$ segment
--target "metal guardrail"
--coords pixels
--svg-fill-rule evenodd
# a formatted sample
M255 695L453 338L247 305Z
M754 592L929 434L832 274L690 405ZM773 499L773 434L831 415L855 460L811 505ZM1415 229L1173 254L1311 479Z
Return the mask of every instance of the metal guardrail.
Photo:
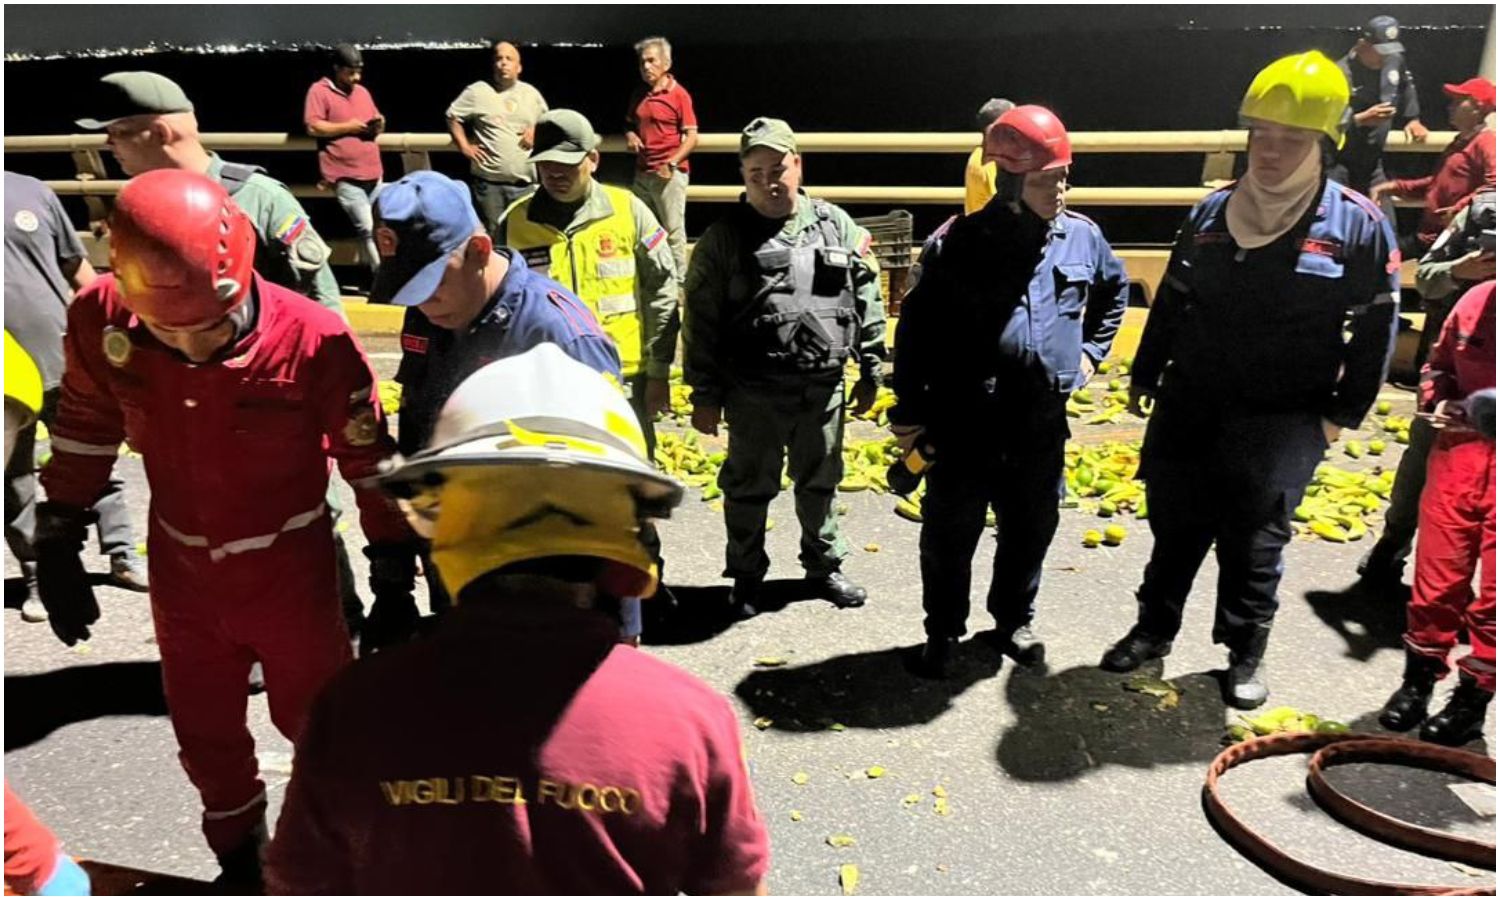
M1242 130L1168 132L1078 132L1070 135L1075 153L1175 153L1206 154L1202 180L1205 185L1229 176L1235 154L1245 150L1246 132ZM799 149L809 153L969 153L976 142L972 132L894 133L809 133L798 135ZM72 152L81 171L81 178L46 182L58 194L103 198L117 193L124 181L105 178L100 151L104 150L105 136L97 134L4 137L6 153ZM1117 206L1180 207L1193 205L1211 190L1203 186L1177 187L1075 187L1069 193L1069 204L1076 206ZM831 201L849 203L961 204L963 187L815 185L815 194ZM310 137L278 133L206 133L201 136L204 144L214 150L314 152L318 143ZM405 171L430 167L430 153L458 152L449 135L427 133L382 134L376 141L383 151L401 153ZM1390 135L1387 148L1395 152L1437 153L1456 135L1452 132L1432 132L1425 143L1412 142L1401 132ZM743 189L738 185L691 185L687 199L699 202L735 202ZM706 134L701 136L696 153L737 153L738 134ZM301 197L332 197L332 193L312 185L293 185L292 192ZM623 136L604 137L601 151L627 153ZM1419 201L1397 201L1405 205L1420 205Z

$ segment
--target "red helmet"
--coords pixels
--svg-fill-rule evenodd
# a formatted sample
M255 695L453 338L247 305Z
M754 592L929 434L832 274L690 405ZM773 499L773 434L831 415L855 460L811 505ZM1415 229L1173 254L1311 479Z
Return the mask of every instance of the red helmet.
M159 169L132 178L119 193L110 223L110 263L126 308L155 323L171 327L187 327L220 320L248 298L257 240L252 222L220 184L203 175L176 169Z
M1002 170L1013 174L1021 174L1070 166L1072 162L1071 146L1065 126L1049 109L1035 105L1022 105L1009 110L989 126L985 133L984 154L986 161L995 161Z

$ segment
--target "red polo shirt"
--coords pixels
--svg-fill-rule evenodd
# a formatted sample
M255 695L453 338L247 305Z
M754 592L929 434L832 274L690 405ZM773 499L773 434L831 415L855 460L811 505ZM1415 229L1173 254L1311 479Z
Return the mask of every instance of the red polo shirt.
M297 747L292 779L266 865L269 894L534 895L717 894L751 890L765 877L769 854L767 829L754 804L736 717L726 699L690 674L618 642L618 625L601 614L565 608L565 601L519 596L477 599L455 607L432 637L360 661L334 678L311 712Z
M1429 247L1446 227L1457 207L1485 184L1494 184L1496 176L1496 155L1495 132L1486 128L1470 138L1458 137L1443 150L1436 173L1422 178L1396 180L1394 190L1399 196L1424 199L1424 206L1417 234L1423 248Z
M627 129L636 132L644 144L638 156L637 166L640 171L650 171L660 167L680 148L685 130L698 128L698 124L691 97L675 78L668 75L664 89L655 90L643 84L633 94L627 118ZM678 164L678 169L684 172L689 170L689 162L685 159Z
M347 135L338 139L319 139L319 165L321 177L330 184L342 179L380 181L384 175L376 140L355 135ZM369 91L362 85L355 85L350 93L345 94L326 76L309 87L304 106L304 123L309 126L315 122L345 123L351 120L365 122L380 115Z

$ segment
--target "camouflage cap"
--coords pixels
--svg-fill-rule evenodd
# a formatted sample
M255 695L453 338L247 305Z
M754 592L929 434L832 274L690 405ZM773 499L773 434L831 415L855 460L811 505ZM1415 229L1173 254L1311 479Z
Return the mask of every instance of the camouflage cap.
M784 120L766 117L756 117L741 133L739 156L743 157L756 147L765 147L785 153L797 153L797 147L795 135L790 125Z
M77 126L89 130L103 130L115 121L136 116L192 112L194 107L178 84L165 76L149 71L114 72L101 78L92 91L87 102L94 107L95 117L76 120Z

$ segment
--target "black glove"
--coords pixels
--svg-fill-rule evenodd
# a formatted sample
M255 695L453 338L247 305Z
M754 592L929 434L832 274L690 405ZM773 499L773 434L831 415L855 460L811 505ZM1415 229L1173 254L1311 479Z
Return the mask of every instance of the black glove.
M417 632L420 619L413 594L416 575L416 548L411 544L372 544L363 550L370 562L369 584L374 600L361 632L360 647L361 657L410 640Z
M68 647L91 637L89 627L99 619L100 613L91 582L80 557L93 514L51 501L38 504L34 544L36 555L36 580L39 597L48 614L52 630Z

